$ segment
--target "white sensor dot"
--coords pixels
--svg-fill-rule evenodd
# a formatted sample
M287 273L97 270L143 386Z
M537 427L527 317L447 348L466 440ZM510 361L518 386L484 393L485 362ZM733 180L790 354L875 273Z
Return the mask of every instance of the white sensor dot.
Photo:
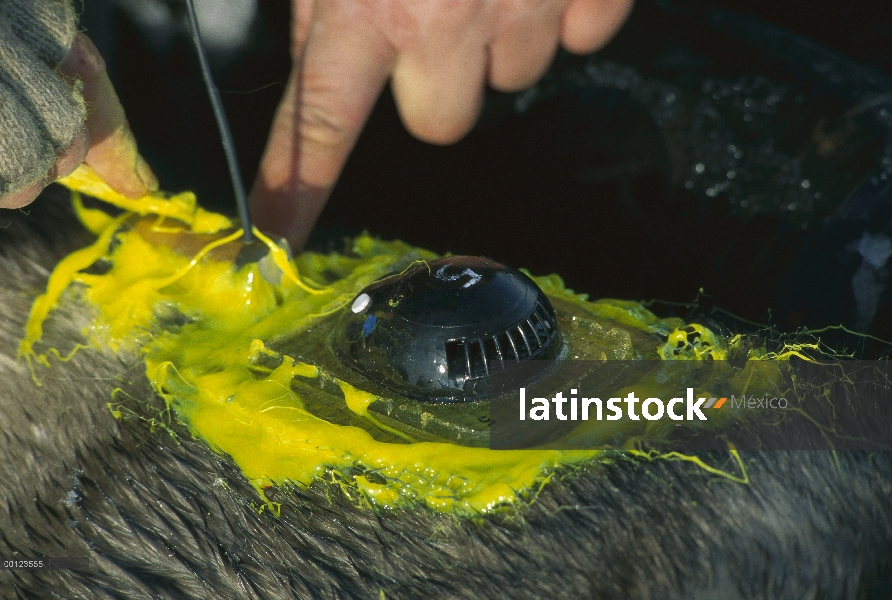
M362 293L355 299L352 305L352 313L360 313L366 309L370 302L370 297L367 293Z

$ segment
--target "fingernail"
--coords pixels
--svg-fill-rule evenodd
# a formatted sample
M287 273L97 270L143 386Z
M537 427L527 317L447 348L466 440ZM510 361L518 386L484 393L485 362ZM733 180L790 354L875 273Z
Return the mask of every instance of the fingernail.
M159 186L159 183L157 178L148 164L142 156L138 154L136 169L138 175L145 186L148 190L153 192L158 190Z
M0 209L14 209L21 208L29 204L36 199L44 188L44 182L39 181L29 185L22 189L4 196L0 196Z

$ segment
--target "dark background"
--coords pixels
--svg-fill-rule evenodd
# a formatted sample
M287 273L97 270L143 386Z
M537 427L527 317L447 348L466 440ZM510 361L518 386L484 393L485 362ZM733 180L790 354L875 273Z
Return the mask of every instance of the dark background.
M435 251L486 255L539 274L560 273L570 288L596 296L658 301L650 306L659 314L738 315L740 319L722 317L730 327L748 327L747 321L775 326L780 330L841 324L856 328L850 279L859 257L818 256L827 243L829 208L797 222L770 214L746 215L719 201L687 192L671 181L662 149L649 115L618 96L571 94L544 100L522 116L505 109L513 97L494 93L480 126L455 147L434 147L414 140L401 128L390 94L384 93L319 223L310 246L322 250L342 250L344 237L366 230L386 238L398 238ZM232 194L210 108L187 39L181 38L160 52L153 52L127 17L96 0L94 10L88 1L83 23L109 60L113 77L142 150L168 190L195 189L202 203L232 212ZM683 46L697 47L700 30L716 10L728 10L775 24L879 73L892 74L892 2L726 1L703 3L688 11L683 5L640 0L627 26L600 55L623 63L644 64L676 35ZM252 181L288 71L288 2L262 2L252 49L218 70L217 79L232 126L246 182ZM888 289L884 291L876 319L861 329L892 339ZM737 47L700 47L719 62L747 62L749 56L734 56ZM834 264L812 275L808 267L824 260ZM583 137L596 130L600 145ZM829 101L828 112L846 109ZM696 307L676 306L697 300Z

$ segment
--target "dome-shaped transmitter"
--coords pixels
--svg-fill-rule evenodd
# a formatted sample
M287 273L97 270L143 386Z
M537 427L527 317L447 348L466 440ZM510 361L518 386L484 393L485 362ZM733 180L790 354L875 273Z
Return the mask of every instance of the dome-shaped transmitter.
M536 284L523 273L484 257L453 256L426 263L418 263L401 273L392 274L362 290L340 320L334 337L335 350L342 361L366 377L400 394L427 401L450 402L487 398L507 385L522 385L542 370L529 363L530 359L554 359L560 351L561 341L552 306Z

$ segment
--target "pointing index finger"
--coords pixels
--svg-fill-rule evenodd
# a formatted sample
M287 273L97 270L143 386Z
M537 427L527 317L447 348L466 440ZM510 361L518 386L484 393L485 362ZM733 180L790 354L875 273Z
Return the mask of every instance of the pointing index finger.
M373 6L344 0L324 0L312 6L312 22L306 36L306 46L293 52L296 58L286 90L273 121L272 130L251 195L252 214L258 226L285 236L296 249L303 245L391 71L396 52L374 23ZM308 16L308 10L295 8L295 17ZM301 37L300 22L292 26L296 37Z

